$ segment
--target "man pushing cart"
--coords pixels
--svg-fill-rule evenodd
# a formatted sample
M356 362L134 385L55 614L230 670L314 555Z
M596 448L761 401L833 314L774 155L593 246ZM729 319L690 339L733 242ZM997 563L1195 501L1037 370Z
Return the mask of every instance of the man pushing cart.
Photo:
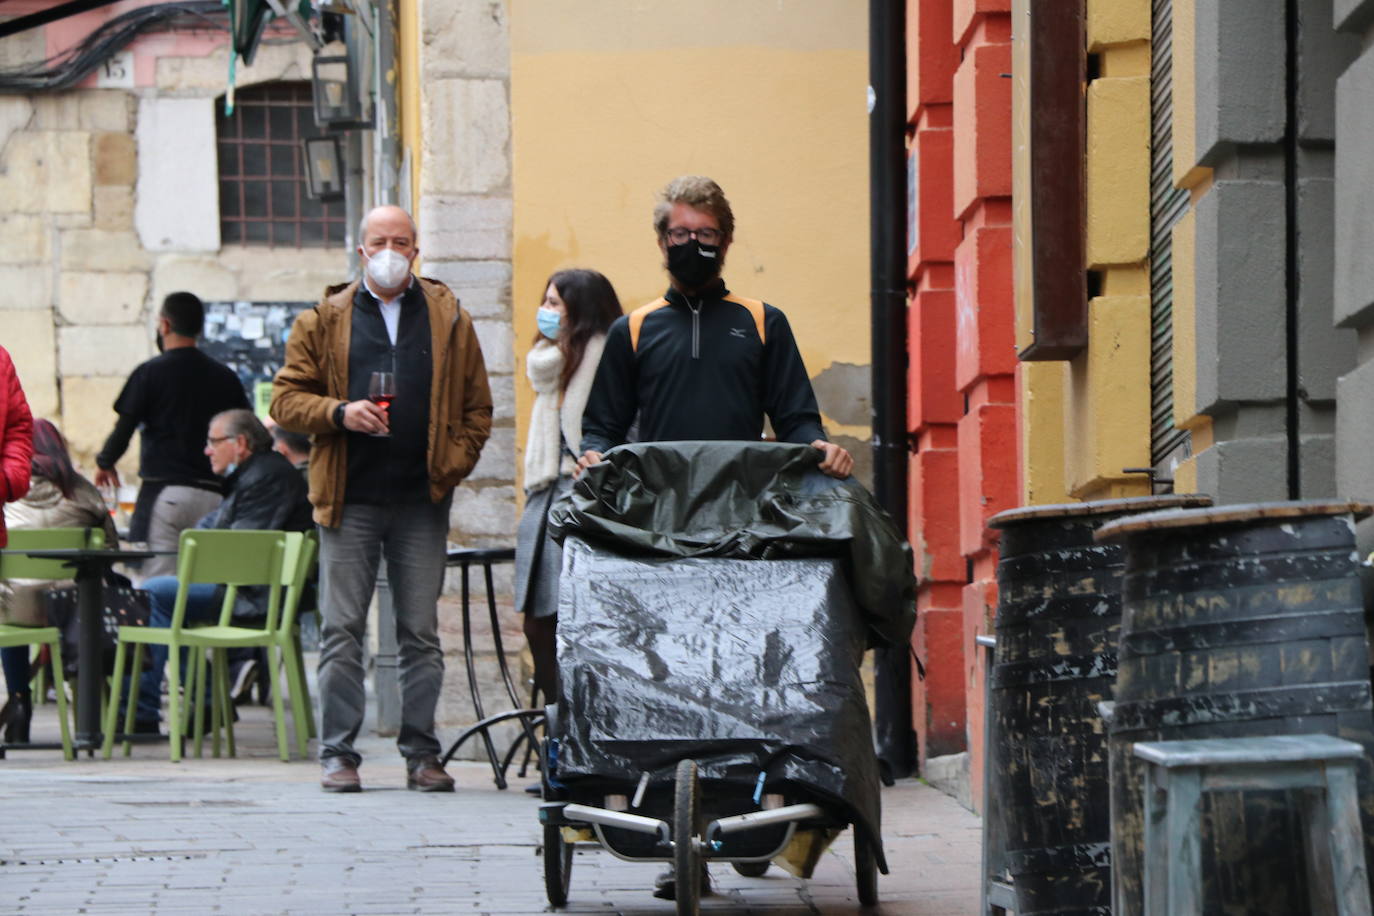
M906 643L915 620L911 552L890 519L857 482L822 475L818 450L809 446L728 442L634 444L614 449L581 476L570 498L551 510L550 525L564 543L558 630L559 695L549 708L543 756L544 871L550 904L567 903L573 844L596 842L621 858L672 863L678 913L697 913L707 861L729 862L741 875L758 876L773 862L802 878L810 877L822 853L846 826L853 826L858 899L875 903L877 872L887 873L880 835L879 774L860 669L865 648Z

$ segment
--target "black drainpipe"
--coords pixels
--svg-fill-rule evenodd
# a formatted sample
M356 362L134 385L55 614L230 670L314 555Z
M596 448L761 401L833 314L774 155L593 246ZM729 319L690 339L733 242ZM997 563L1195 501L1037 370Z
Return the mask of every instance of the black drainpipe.
M1301 396L1299 354L1299 322L1298 315L1300 288L1298 214L1298 139L1297 120L1299 64L1297 48L1300 35L1296 0L1286 0L1285 7L1286 52L1285 57L1285 87L1286 117L1284 143L1286 316L1286 384L1287 479L1288 499L1301 499L1300 416Z
M873 473L875 496L906 536L908 451L906 421L907 349L906 124L905 0L869 0L871 325ZM915 771L916 759L911 700L911 659L907 646L875 652L875 740L885 777L904 777Z

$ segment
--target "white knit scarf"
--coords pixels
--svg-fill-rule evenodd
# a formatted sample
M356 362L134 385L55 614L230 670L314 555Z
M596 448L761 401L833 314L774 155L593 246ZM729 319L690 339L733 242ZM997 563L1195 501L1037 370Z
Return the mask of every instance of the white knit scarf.
M582 438L581 420L605 342L605 335L598 334L589 339L581 362L560 399L559 384L564 363L563 353L551 341L540 339L530 351L526 360L526 373L536 394L529 425L524 460L524 486L527 493L535 492L553 482L560 474L571 474L576 460L561 450L563 440L576 451Z

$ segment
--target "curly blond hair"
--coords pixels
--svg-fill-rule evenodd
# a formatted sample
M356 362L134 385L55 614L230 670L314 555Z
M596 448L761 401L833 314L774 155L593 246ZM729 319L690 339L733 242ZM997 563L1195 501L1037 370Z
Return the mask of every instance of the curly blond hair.
M654 212L654 226L656 234L661 238L666 233L668 220L673 206L679 202L715 217L727 243L733 238L734 218L730 203L717 183L708 177L697 175L686 175L674 179L659 192Z

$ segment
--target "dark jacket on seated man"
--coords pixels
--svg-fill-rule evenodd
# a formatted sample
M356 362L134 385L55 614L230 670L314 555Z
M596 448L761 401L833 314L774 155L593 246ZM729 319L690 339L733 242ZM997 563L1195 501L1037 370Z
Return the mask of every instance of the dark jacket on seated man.
M225 479L226 495L221 504L198 523L198 528L305 531L313 529L312 508L308 500L306 483L301 474L286 458L274 451L254 453Z
M276 451L254 452L225 478L226 495L222 503L197 524L197 528L216 529L307 531L313 529L312 508L308 500L306 483L300 472L285 458ZM264 587L246 587L239 590L233 614L235 621L248 624L267 617L268 589Z
M248 409L236 409L217 414L211 419L204 450L215 474L223 478L225 497L218 508L201 519L197 528L220 529L305 531L313 527L305 480L289 461L271 450L272 436ZM160 715L160 691L167 654L166 646L150 645L150 664L139 678L136 730L156 732ZM189 584L183 620L187 625L219 621L226 588L207 584ZM149 626L170 627L181 585L175 576L155 576L142 582L150 597ZM263 585L238 589L232 616L235 625L264 626L268 610L269 589Z

